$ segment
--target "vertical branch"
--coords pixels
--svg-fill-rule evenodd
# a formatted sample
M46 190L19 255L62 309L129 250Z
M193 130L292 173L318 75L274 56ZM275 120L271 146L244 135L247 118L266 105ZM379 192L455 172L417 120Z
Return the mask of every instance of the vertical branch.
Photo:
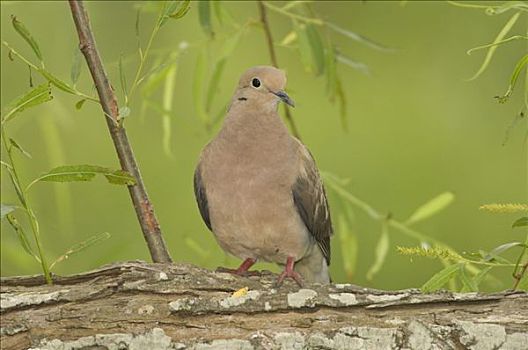
M279 67L276 55L269 23L265 6L262 0L258 0L258 4L260 15L260 20L263 26L266 38L271 61L274 67ZM288 106L284 105L286 119L290 126L293 135L300 140L300 135L294 120L291 114L290 110Z
M89 21L88 15L81 0L70 0L69 3L79 38L79 45L87 63L98 93L99 98L107 123L122 169L132 174L136 179L136 185L128 186L129 192L145 239L153 262L172 262L161 233L160 227L144 185L130 144L127 137L126 131L119 118L117 99L109 81L97 49Z

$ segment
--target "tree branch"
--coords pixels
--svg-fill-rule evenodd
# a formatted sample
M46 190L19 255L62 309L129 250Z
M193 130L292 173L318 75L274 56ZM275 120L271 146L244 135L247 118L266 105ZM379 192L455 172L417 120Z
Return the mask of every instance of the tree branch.
M54 276L55 286L46 286L42 276L1 278L0 289L2 328L1 339L2 349L149 349L327 349L363 349L374 350L397 349L439 349L525 349L528 342L528 293L508 291L490 294L438 292L424 295L417 290L384 291L360 287L349 284L309 285L299 290L294 281L286 281L280 289L273 288L277 276L264 270L260 276L242 277L207 270L188 264L149 264L136 261L104 266L99 269L68 277Z
M122 169L132 174L136 179L136 185L128 186L129 192L146 242L153 262L172 262L162 236L159 224L148 196L137 164L125 130L120 119L117 99L108 79L95 43L88 16L82 1L70 0L69 4L79 37L79 46L85 58L97 90L98 94L105 117Z
M267 18L267 14L265 6L262 0L258 0L258 4L260 15L260 19L263 26L266 38L271 61L274 67L280 68L279 67L273 43L273 40L271 32L269 23ZM289 107L284 104L285 117L290 126L293 135L300 140L301 138L298 130L294 120L291 114Z

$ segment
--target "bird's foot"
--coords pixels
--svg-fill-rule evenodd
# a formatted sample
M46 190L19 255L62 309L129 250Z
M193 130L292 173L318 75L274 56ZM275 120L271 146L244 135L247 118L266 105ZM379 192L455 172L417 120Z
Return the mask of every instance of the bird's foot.
M294 270L294 266L295 262L293 257L289 257L288 256L286 265L284 270L279 276L277 280L276 285L277 287L281 286L283 282L286 277L292 278L300 287L303 287L303 282L302 277L299 273Z
M256 263L256 259L248 258L244 260L244 261L237 269L233 269L221 267L217 267L216 271L234 274L240 276L260 276L260 272L258 271L248 271L250 267Z

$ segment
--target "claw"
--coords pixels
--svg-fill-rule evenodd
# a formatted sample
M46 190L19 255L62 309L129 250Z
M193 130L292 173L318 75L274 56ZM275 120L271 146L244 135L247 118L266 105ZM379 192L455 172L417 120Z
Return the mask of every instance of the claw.
M280 274L277 280L276 285L277 287L281 286L283 282L286 277L292 278L300 287L303 287L303 282L302 277L299 273L294 270L294 266L295 262L293 257L288 257L284 271Z
M248 271L249 268L256 263L256 259L250 258L248 258L244 260L244 261L237 269L233 269L221 267L218 267L216 271L220 272L224 272L234 274L240 276L259 276L261 272L257 271Z

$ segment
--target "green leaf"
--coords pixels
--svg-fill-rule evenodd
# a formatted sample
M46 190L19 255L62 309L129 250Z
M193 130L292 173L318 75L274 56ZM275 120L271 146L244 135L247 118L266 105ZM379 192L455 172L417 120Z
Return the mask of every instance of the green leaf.
M172 121L171 114L173 107L173 103L175 84L175 79L177 72L177 64L173 64L170 69L165 78L163 94L162 102L163 110L166 111L162 115L163 134L162 137L163 148L166 155L172 158L171 143L171 130L172 132L171 123Z
M510 79L510 83L508 89L504 95L502 96L496 96L496 97L499 101L499 103L505 103L510 97L513 92L515 86L519 76L524 67L528 64L528 55L525 55L518 61Z
M373 49L380 51L387 52L391 52L395 51L395 49L384 46L375 42L370 39L351 31L340 27L332 23L326 22L326 26L331 29L338 33L343 35L351 39L367 46Z
M16 99L11 105L13 106L9 113L8 112L2 120L2 123L6 122L14 118L17 114L17 113L21 112L27 108L35 106L51 100L53 97L51 94L51 89L49 84L42 84L25 93L24 95Z
M483 261L490 261L498 257L502 253L514 247L520 246L522 247L526 247L526 245L520 242L510 242L498 246L488 253L483 259Z
M125 103L128 103L128 94L126 78L124 71L123 64L123 57L124 56L120 55L119 62L119 70L120 82L122 91L125 101Z
M59 89L68 93L73 94L77 94L77 91L72 87L63 81L59 79L49 72L44 69L40 68L39 71L50 83Z
M488 266L479 271L473 278L473 283L478 287L483 280L489 272L493 268L492 266Z
M31 154L24 150L14 139L10 138L9 137L10 144L17 149L25 156L31 159L32 158Z
M493 42L493 44L500 42L508 33L516 22L520 16L520 12L517 12L511 17L501 30ZM468 80L470 81L475 79L481 75L485 70L489 64L498 46L494 45L489 48L487 52L484 60L477 72L470 78Z
M74 52L74 54L70 75L71 81L73 85L74 86L75 86L80 76L81 70L81 62L82 64L81 57L81 52L77 47Z
M528 226L528 217L522 217L518 219L512 224L512 228L519 227L521 227Z
M337 61L346 65L352 68L361 72L366 75L369 75L370 73L369 67L364 63L352 60L341 53L340 53L336 55Z
M26 252L27 253L34 258L39 262L40 262L40 258L34 253L32 249L26 234L23 229L22 227L14 216L13 214L7 214L6 216L9 223L14 230L17 235L18 238L21 245Z
M106 240L112 236L108 232L104 232L90 237L87 239L70 247L67 251L57 258L50 266L50 270L57 264L67 259L71 256L80 252L91 246Z
M372 280L375 274L379 272L386 258L389 248L389 242L388 227L386 222L383 222L382 227L382 232L375 249L375 260L373 264L369 269L366 276L367 280Z
M449 192L445 192L440 194L416 209L415 211L406 222L407 226L428 218L436 214L450 205L453 201L455 197L453 193Z
M8 205L1 203L0 206L0 220L3 220L6 215L12 212L17 208L16 206Z
M301 23L294 22L295 24L295 29L297 34L298 40L298 48L300 55L302 64L307 72L314 72L314 65L312 61L312 56L311 51L310 44L305 24Z
M198 7L199 21L201 26L204 31L209 37L213 37L214 34L212 29L211 18L211 10L210 1L208 0L203 0L198 2Z
M445 285L458 274L460 273L460 263L449 265L431 277L421 288L422 292L426 293L435 291L441 288Z
M183 0L180 4L179 8L175 11L167 15L171 18L174 19L179 19L185 16L190 9L190 0Z
M344 130L347 131L348 129L348 122L346 117L347 115L347 104L346 95L343 88L341 80L338 75L336 81L336 87L337 87L336 91L337 95L336 94L339 104L340 114L341 124Z
M325 67L325 52L322 40L318 30L314 25L310 24L305 27L306 29L307 35L311 50L314 64L315 72L313 72L317 75L323 74Z
M43 60L42 55L39 47L37 42L36 41L29 32L28 30L23 23L19 21L16 17L17 16L11 16L13 26L16 31L22 36L24 40L28 43L39 60L41 63Z
M59 166L42 175L33 181L27 188L31 187L34 183L43 181L56 182L67 182L90 181L97 175L104 175L110 184L127 185L134 185L136 182L135 178L129 173L122 170L115 170L104 167L91 165L68 165L66 166Z
M131 109L129 107L125 106L120 108L119 109L119 115L120 119L121 119L125 118L129 116L131 112Z
M297 40L298 36L297 32L296 32L293 30L292 30L281 40L279 45L283 46L287 46L291 44Z
M78 110L80 110L83 106L86 101L86 99L82 99L80 100L75 104L75 108Z
M143 96L146 97L150 96L165 80L166 76L177 63L177 57L162 64L161 65L159 61L154 63L155 68L150 71L146 75L147 80L143 86L141 90Z
M462 288L461 292L474 292L478 291L478 287L473 280L469 277L465 268L466 264L462 263L458 265L460 270L459 273L459 277L462 283Z

